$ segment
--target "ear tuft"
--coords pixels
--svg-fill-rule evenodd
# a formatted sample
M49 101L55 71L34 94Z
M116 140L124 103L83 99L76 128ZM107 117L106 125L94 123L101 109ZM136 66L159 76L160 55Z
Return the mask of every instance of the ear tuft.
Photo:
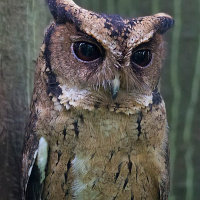
M74 23L74 18L75 13L73 13L75 9L78 10L82 9L76 5L72 0L48 0L48 3L50 11L54 18L57 23L64 23L68 22L70 23Z
M171 16L164 13L159 13L155 15L154 16L158 19L158 23L155 25L158 33L161 34L163 34L164 33L174 25L174 21L172 17Z
M48 0L48 3L50 11L53 16L56 21L57 19L57 8L58 6L56 0Z

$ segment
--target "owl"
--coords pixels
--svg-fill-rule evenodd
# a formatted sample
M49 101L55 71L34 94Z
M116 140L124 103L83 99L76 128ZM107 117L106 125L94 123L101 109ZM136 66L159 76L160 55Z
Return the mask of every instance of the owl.
M139 200L167 200L169 192L169 156L168 133L165 104L161 96L159 86L162 63L165 56L165 46L162 36L174 23L173 19L168 14L161 13L150 16L127 19L117 15L98 14L79 7L71 0L49 0L48 2L54 21L47 30L37 63L30 118L25 136L22 165L22 177L23 199L30 200Z

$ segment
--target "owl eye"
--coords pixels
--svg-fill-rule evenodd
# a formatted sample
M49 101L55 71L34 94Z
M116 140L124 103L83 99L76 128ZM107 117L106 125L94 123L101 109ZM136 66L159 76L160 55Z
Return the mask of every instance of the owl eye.
M93 61L101 57L102 56L101 53L100 49L95 45L91 43L87 42L77 42L75 43L74 44L74 52L79 59L83 61Z
M139 50L135 52L134 52L132 56L131 57L131 61L135 64L141 67L147 67L151 61L152 59L152 54L150 50Z

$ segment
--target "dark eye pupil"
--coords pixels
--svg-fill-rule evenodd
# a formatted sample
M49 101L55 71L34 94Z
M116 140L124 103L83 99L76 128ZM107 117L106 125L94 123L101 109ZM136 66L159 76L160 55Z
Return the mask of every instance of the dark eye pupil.
M95 45L91 43L85 42L78 42L74 43L74 52L78 58L84 61L91 61L95 60L100 57L101 57L101 53L98 47Z
M134 63L132 64L136 64L141 67L145 67L150 63L152 58L152 54L150 50L138 50L140 51L136 51L135 54L134 52L131 58L131 61Z

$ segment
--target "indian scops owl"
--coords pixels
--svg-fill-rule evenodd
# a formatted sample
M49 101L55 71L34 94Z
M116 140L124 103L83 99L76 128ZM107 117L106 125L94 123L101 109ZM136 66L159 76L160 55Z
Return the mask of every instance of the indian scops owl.
M22 185L24 194L23 199L30 200L73 200L167 200L169 191L169 155L167 125L165 105L159 91L160 76L164 54L164 46L162 35L175 23L169 15L163 13L131 19L124 19L117 15L98 14L79 7L71 0L49 0L49 8L55 20L47 30L38 60L35 78L35 83L31 109L30 121L27 127L23 156Z

